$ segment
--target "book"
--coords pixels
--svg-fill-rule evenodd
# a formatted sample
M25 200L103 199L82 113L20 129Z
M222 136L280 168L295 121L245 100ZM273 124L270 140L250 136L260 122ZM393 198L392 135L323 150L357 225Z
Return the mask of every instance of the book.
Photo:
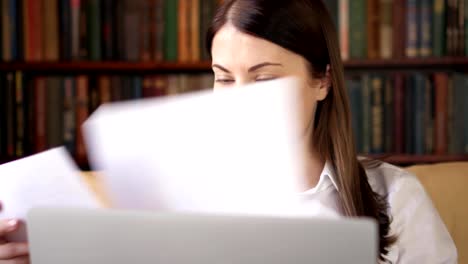
M89 60L94 61L98 61L102 59L101 46L101 41L102 37L101 28L102 21L101 14L101 0L88 0L87 5L87 30L88 34L87 39L88 37Z
M379 45L380 43L379 52L379 57L384 59L388 59L392 58L393 54L392 46L393 40L393 22L392 20L393 0L380 0L379 7L380 12L380 16L379 23L380 21L379 30Z
M76 83L73 77L66 76L62 81L64 95L63 100L63 144L70 153L75 153L76 129Z
M371 77L371 113L370 111L371 119L371 140L371 153L378 154L383 152L384 142L383 143L384 115L384 111L383 107L384 103L383 99L384 93L384 81L382 77L377 75Z
M384 93L383 91L384 97L383 108L384 114L383 112L384 117L383 126L383 146L384 152L389 153L394 153L395 149L395 138L397 135L393 133L394 129L394 98L395 90L394 83L392 79L393 76L384 77Z
M64 133L63 130L64 126L63 119L63 101L64 103L63 94L63 87L59 78L57 77L48 77L46 80L47 91L46 92L46 112L47 118L46 122L47 140L47 147L52 148L60 146L63 144L63 137Z
M419 11L420 11L418 25L419 29L418 30L419 34L418 40L419 38L419 50L418 52L419 56L426 57L432 56L433 52L432 51L433 44L432 43L433 25L432 27L433 19L433 9L432 0L419 0L420 4Z
M348 60L350 57L349 31L349 18L350 14L349 7L349 0L339 0L339 18L338 16L339 22L339 34L340 48L342 60Z
M164 41L165 39L164 54L164 59L167 61L177 61L178 59L177 53L178 49L177 50L178 44L178 27L179 29L177 16L178 4L178 0L172 0L170 1L165 1L164 3L165 11L164 16L165 14Z
M36 115L34 127L35 137L34 135L35 148L35 152L39 152L43 151L47 149L47 117L46 110L47 106L46 97L47 90L46 81L46 77L39 77L35 79L34 92L34 96L35 100L34 105Z
M449 76L445 73L435 73L434 78L435 88L434 86L435 94L435 110L434 125L435 129L434 133L434 153L440 155L447 154L448 150L447 148L448 142L448 127L448 94Z
M406 104L404 92L406 87L405 86L406 81L404 74L399 73L394 76L394 87L395 91L394 98L394 129L392 130L395 137L395 147L394 149L395 153L404 153L405 149L406 138L405 129L406 122L405 113Z
M367 59L376 59L380 57L380 22L382 18L380 15L380 0L367 0L367 41Z
M419 11L418 13L419 7L419 0L407 0L406 5L406 40L405 53L407 57L411 58L419 56L418 50L419 44Z
M363 106L362 114L363 112L362 118L363 122L362 133L362 139L363 137L362 143L363 145L362 150L365 155L371 152L372 136L372 131L371 133L372 125L371 127L372 122L371 117L371 89L370 76L366 74L362 76L362 108Z
M349 16L350 20L349 24L352 29L349 34L350 42L350 58L358 59L361 58L365 58L367 54L367 29L366 31L367 17L366 6L367 0L354 0L349 2L349 10L350 12Z
M43 35L42 39L43 41L43 55L41 59L48 61L59 61L59 25L58 0L43 0L43 13L39 15L43 17L43 31L41 32Z
M445 41L446 37L445 32L446 24L445 17L446 11L445 7L446 7L444 0L434 0L433 11L434 9L433 22L433 32L432 36L433 50L434 56L440 57L445 55Z
M72 56L71 47L72 49L72 27L71 0L59 0L59 29L60 51L59 55L60 59L66 61L71 60Z
M86 151L81 130L82 125L88 117L89 113L89 105L88 82L88 77L84 75L79 75L81 76L76 77L76 124L76 158L80 163L86 160Z

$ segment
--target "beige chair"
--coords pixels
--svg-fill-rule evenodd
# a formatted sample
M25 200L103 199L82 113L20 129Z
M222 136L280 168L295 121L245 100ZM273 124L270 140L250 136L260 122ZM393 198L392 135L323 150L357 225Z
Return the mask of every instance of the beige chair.
M427 192L431 197L435 206L439 212L457 246L460 264L468 264L468 162L461 162L457 163L444 163L432 165L420 165L406 168L417 176L425 187ZM100 201L105 205L110 205L106 197L103 190L92 173L83 173L83 177L97 196Z
M420 180L431 197L434 204L440 214L457 246L459 259L459 264L468 264L468 162L460 162L456 163L443 163L431 165L420 165L407 168L410 172L415 174Z

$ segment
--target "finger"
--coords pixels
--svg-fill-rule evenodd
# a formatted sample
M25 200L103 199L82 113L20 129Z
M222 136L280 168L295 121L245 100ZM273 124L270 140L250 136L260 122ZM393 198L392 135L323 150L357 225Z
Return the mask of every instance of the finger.
M0 245L0 260L5 260L12 259L14 258L27 256L29 253L28 243L8 243L6 244Z
M30 264L30 261L29 256L24 256L20 257L8 260L0 260L0 264Z
M14 219L10 220L0 220L0 237L5 236L6 234L16 230L19 226L19 221Z

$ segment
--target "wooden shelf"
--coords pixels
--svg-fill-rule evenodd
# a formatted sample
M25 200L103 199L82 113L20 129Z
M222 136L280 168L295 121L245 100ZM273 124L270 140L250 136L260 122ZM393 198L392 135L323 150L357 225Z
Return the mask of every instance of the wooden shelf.
M384 161L389 163L402 165L407 164L417 164L432 163L449 162L468 161L468 154L454 155L419 155L397 154L374 154L372 155L363 155L363 156Z
M211 62L183 63L172 63L166 62L162 63L150 62L112 62L107 62L22 62L0 63L0 71L22 71L56 73L81 72L160 72L165 72L169 73L174 72L208 72L211 68Z
M379 59L371 60L367 59L359 60L353 59L345 62L345 68L351 70L377 70L400 69L411 69L418 70L443 69L447 70L468 69L468 57L431 57L429 58L418 58L386 59Z
M167 62L132 62L114 61L100 62L77 61L75 62L0 62L0 71L25 71L43 73L59 73L82 72L119 72L138 73L165 72L170 73L179 72L207 72L211 70L211 61L191 63ZM438 58L414 58L410 59L406 58L398 59L377 59L373 60L363 59L355 59L344 62L345 69L348 70L464 70L468 69L468 57L446 57Z

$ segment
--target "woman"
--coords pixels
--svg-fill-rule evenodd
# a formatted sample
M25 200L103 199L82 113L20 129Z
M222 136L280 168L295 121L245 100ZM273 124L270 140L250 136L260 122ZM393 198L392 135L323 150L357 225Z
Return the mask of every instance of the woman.
M225 0L215 16L212 27L207 36L208 48L212 55L215 78L215 89L235 86L294 75L303 81L303 115L305 119L306 142L309 148L307 190L301 194L304 198L320 202L325 210L349 217L371 217L377 220L379 225L379 252L381 260L393 263L456 263L457 255L453 241L423 188L416 178L400 169L384 163L358 161L351 129L348 98L345 91L343 69L339 51L337 35L330 16L321 0ZM6 244L0 245L0 260L15 257L24 257L27 253L24 245ZM2 221L0 225L0 236L14 229L12 222Z

